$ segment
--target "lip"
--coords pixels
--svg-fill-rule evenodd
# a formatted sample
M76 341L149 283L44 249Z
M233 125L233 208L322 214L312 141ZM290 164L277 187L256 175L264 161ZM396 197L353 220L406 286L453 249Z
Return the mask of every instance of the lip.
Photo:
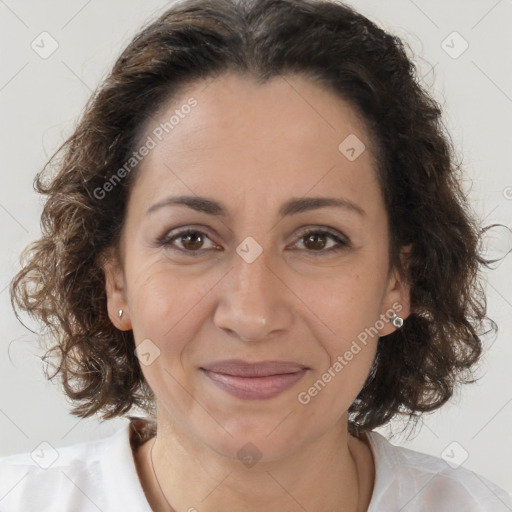
M283 361L266 361L251 363L240 360L228 360L216 362L201 368L202 372L217 386L232 395L244 399L267 399L277 396L297 383L306 373L308 368L298 363Z
M309 368L301 364L294 362L274 360L255 362L251 363L240 359L231 359L212 363L201 368L204 370L233 376L246 377L263 377L275 375L295 373Z

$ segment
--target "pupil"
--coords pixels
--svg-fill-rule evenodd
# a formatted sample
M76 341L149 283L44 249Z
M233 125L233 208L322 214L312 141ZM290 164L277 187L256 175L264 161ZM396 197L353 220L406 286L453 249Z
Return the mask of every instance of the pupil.
M202 243L201 236L200 234L196 233L190 233L183 236L183 243L184 247L193 249L195 248L199 248Z
M312 242L312 246L309 246L309 248L316 249L322 249L325 245L325 236L320 234L310 234L306 239L306 246L308 246L308 242Z

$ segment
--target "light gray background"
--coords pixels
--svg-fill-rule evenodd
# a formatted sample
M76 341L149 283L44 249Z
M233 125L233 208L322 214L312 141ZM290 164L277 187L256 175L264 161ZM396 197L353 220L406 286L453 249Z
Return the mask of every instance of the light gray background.
M117 430L126 420L103 422L93 419L81 421L68 413L68 405L56 385L46 382L37 355L37 336L27 331L17 322L11 309L7 287L18 266L19 253L28 242L38 237L41 202L31 187L34 175L58 146L72 131L74 123L90 93L143 22L166 7L169 2L124 0L55 0L42 2L25 0L0 0L0 145L2 182L0 188L0 325L2 333L0 348L0 455L32 450L44 440L57 447L83 440L100 438ZM478 215L488 224L496 222L512 227L511 127L512 123L512 0L506 0L413 0L374 1L364 0L349 2L365 14L409 42L425 81L445 108L445 119L459 152L465 156L466 185ZM499 325L499 333L483 360L481 372L484 376L477 384L468 386L440 411L425 417L423 426L412 441L399 436L391 442L438 456L448 456L464 465L512 492L512 292L512 257L508 257L497 269L486 274L489 312ZM47 31L58 42L58 49L45 60L31 48L32 41L39 42L42 31ZM492 254L504 254L512 245L510 237L502 236L489 243ZM464 43L454 30L470 45L458 58ZM392 429L398 433L400 425L395 422ZM384 435L391 430L379 429Z

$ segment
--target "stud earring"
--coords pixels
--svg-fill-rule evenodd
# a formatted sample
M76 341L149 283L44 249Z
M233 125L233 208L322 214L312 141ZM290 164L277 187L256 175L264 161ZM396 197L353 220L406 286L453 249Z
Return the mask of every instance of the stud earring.
M121 319L123 315L123 310L121 310L123 309L119 310L118 315L119 318Z
M398 328L402 327L403 323L403 319L400 317L393 311L391 316L390 318L392 322L393 325L397 328Z

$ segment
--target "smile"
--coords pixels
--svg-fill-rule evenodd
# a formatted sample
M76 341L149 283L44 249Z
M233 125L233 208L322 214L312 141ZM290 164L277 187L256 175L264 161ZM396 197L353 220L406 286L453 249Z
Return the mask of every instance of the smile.
M244 399L266 399L274 397L280 394L291 387L303 378L308 370L304 369L291 373L278 374L255 377L247 377L235 375L231 375L202 369L205 375L216 385L220 388L236 397Z

